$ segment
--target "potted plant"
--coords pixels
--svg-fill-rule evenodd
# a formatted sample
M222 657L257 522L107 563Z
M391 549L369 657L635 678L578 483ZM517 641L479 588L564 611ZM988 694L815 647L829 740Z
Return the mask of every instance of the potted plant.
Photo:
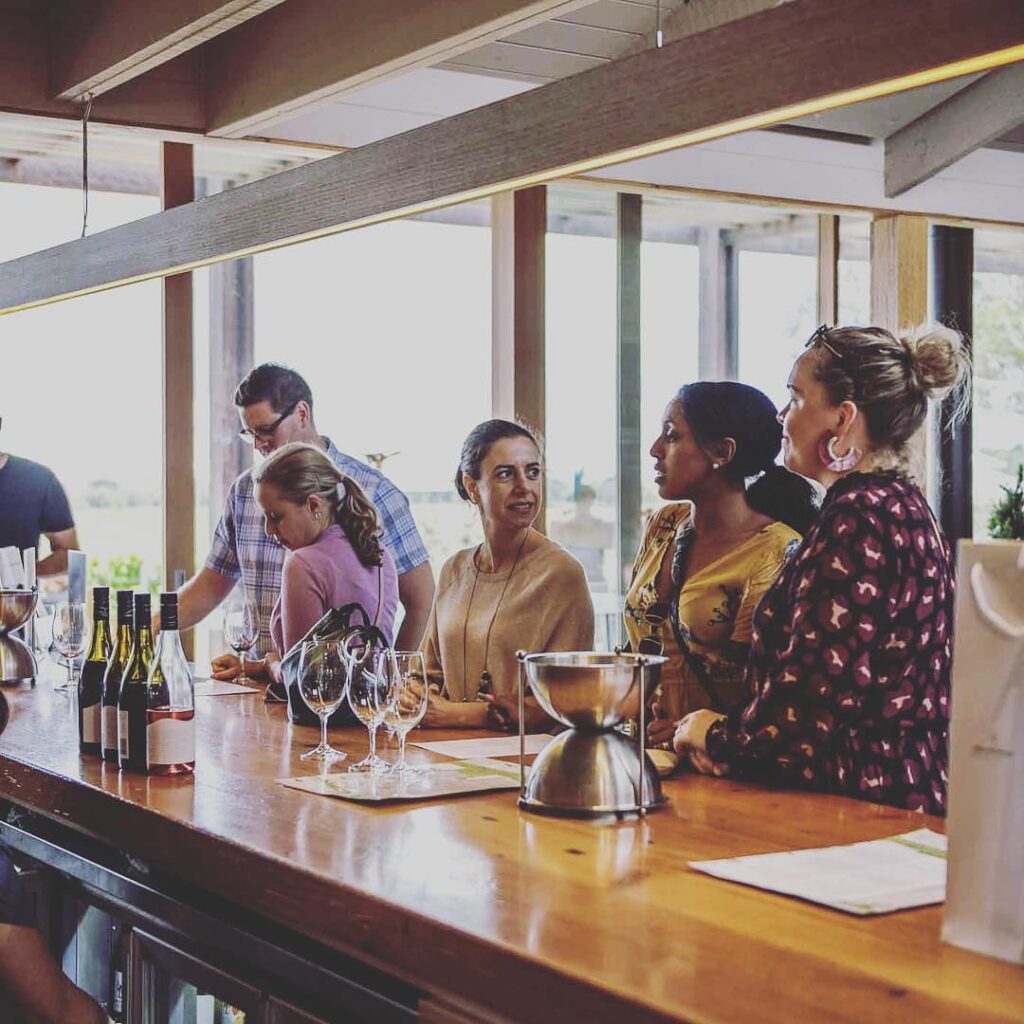
M1014 488L1002 487L1005 496L995 506L991 512L988 525L990 536L995 539L1024 540L1024 464L1018 467L1016 484Z

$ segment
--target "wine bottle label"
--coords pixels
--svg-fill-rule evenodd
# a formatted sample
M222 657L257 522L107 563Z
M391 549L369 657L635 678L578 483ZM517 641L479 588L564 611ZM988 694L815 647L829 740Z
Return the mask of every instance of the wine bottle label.
M149 765L167 765L191 763L195 761L195 724L192 718L185 720L178 718L162 717L147 724L147 761Z
M120 758L127 758L129 755L129 713L123 710L118 712L118 730L119 748Z
M103 706L101 716L101 745L104 750L118 750L118 711L116 706Z
M83 743L99 743L101 739L101 709L99 703L81 708L82 728L82 734L81 739Z

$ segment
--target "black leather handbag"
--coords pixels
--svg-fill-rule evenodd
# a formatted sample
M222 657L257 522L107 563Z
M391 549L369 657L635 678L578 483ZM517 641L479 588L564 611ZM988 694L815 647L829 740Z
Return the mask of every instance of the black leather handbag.
M292 723L306 725L319 725L319 720L302 699L298 684L298 672L303 644L310 641L335 641L342 642L354 638L354 634L372 634L387 643L381 632L372 625L364 608L358 603L353 602L338 608L329 609L283 657L280 664L283 684L275 682L268 686L265 697L269 701L288 701L288 718ZM347 701L343 702L327 721L332 726L359 724Z

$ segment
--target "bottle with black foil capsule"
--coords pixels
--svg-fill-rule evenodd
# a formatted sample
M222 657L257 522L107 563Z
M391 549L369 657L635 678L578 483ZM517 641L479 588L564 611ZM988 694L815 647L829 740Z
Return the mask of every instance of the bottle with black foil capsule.
M146 713L147 731L146 748L149 773L155 775L174 775L194 772L195 761L194 683L178 630L178 604L176 592L161 593L160 603L161 629L149 675Z
M113 651L108 661L104 675L101 715L101 743L103 760L116 766L119 762L118 727L118 702L123 676L131 655L133 640L133 605L134 593L130 590L117 590L117 625Z
M93 587L93 621L92 634L78 682L78 716L80 751L85 754L96 755L101 754L101 706L104 674L111 651L111 640L109 622L109 587Z
M146 739L146 718L148 683L153 656L150 595L146 592L134 595L134 628L132 652L123 676L118 704L118 724L119 764L122 769L145 772L147 768Z
M115 920L111 925L110 946L110 965L108 984L107 1015L114 1024L125 1024L127 1007L127 965L130 930L127 925Z

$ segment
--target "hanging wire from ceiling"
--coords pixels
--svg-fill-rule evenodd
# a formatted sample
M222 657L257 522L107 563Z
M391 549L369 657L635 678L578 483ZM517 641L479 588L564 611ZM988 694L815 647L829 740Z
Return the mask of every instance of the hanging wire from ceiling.
M82 181L83 203L83 219L81 237L85 238L87 231L89 195L88 178L88 124L93 102L93 95L89 92L85 98L82 121Z

